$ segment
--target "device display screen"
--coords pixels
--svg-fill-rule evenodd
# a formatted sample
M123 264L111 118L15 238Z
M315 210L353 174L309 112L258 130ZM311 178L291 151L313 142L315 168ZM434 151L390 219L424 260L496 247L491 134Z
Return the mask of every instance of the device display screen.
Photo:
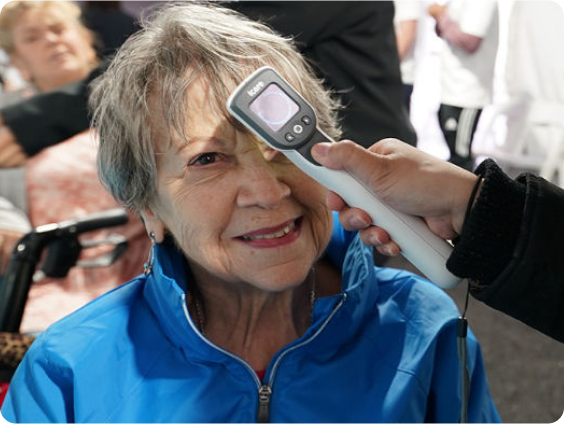
M254 113L271 129L276 132L281 128L299 111L299 107L277 84L271 83L266 89L262 91L254 101L249 106L250 110Z

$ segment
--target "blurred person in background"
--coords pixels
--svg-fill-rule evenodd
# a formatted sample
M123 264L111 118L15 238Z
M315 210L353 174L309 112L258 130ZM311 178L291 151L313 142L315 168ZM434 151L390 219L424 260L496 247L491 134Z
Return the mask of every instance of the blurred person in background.
M424 6L423 2L415 0L396 0L394 3L395 9L394 22L395 30L403 87L403 104L409 114L411 107L411 97L414 89L415 71L415 52L419 27L419 22L424 12Z
M441 52L440 70L441 80L441 99L438 114L440 126L449 149L451 162L466 169L473 169L473 160L471 149L474 134L483 108L492 102L494 71L499 37L498 8L496 0L452 0L446 5L432 4L427 10L436 22L436 32L444 42Z
M98 180L95 160L98 146L89 130L45 150L28 160L24 168L9 174L4 170L0 171L0 196L4 197L0 210L1 257L0 273L5 272L6 263L17 239L22 235L22 217L26 216L31 227L83 216L119 206L108 194ZM95 48L95 36L82 24L80 8L73 2L63 1L12 1L4 6L0 13L0 45L8 54L11 62L39 94L84 79L99 63ZM129 223L114 232L123 233L130 242L128 253L109 268L91 269L73 268L65 279L46 279L33 285L30 291L21 327L21 332L36 332L44 330L47 326L100 294L139 273L149 245L145 240L143 227L139 219L132 215ZM90 249L83 256L92 258L100 254L101 249ZM101 231L91 237L97 240L106 237L110 231ZM65 116L65 110L52 112Z

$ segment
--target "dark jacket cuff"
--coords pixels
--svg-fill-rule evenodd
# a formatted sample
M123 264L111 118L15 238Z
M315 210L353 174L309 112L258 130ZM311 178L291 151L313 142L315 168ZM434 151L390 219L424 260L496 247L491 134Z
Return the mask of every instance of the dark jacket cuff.
M454 274L460 277L476 280L480 285L485 285L493 281L507 265L511 258L514 251L522 220L526 196L526 189L525 185L508 177L497 165L494 161L488 159L477 168L476 173L484 178L483 184L475 204L466 220L460 236L457 241L453 252L447 262L447 268Z

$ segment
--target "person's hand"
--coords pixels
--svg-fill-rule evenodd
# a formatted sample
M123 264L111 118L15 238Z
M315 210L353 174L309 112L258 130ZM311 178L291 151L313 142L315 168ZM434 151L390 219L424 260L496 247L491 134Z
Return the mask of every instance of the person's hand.
M11 254L16 244L20 239L24 235L19 232L2 229L0 229L0 275L3 275L6 271L8 263L10 259Z
M376 143L367 150L357 144L350 141L317 144L312 150L313 158L322 165L332 169L344 169L360 181L381 200L396 210L408 214L422 217L432 232L444 239L451 239L460 234L468 201L474 185L478 177L470 172L425 153L405 143L395 139L385 139ZM388 255L398 254L400 250L399 246L391 240L387 232L382 228L372 225L371 219L365 211L348 207L342 199L334 193L330 192L327 201L330 208L339 212L339 220L346 230L359 230L363 242L376 247L380 253Z
M8 127L4 126L0 115L0 168L18 167L26 164L28 157L21 147L17 142L16 138L12 131Z
M444 5L436 4L437 3L430 5L427 10L429 15L435 19L436 20L438 20L441 15L446 12L446 8Z

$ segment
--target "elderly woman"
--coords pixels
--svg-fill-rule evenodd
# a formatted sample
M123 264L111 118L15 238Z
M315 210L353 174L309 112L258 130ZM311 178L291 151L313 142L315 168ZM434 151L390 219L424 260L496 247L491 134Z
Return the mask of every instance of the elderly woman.
M36 341L17 371L1 413L9 421L136 422L251 422L255 421L310 422L386 422L459 421L461 410L461 375L456 346L457 311L448 297L431 283L404 271L374 268L371 250L355 235L333 226L333 217L325 203L326 191L277 152L269 149L230 117L224 103L239 81L263 64L277 68L317 110L322 130L336 138L340 135L333 116L336 106L291 44L265 27L216 6L189 4L167 7L123 46L92 92L95 122L101 138L99 165L105 183L116 198L141 213L154 245L144 274L97 300L51 327ZM470 334L468 369L472 381L467 412L471 422L499 421L489 394L478 344Z

